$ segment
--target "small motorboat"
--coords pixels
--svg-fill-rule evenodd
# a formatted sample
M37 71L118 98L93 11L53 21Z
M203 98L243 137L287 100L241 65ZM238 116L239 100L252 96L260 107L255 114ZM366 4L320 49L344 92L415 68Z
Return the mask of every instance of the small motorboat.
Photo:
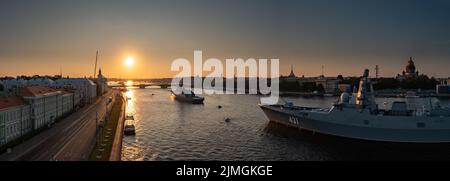
M130 136L128 135L135 135L135 129L134 120L134 116L132 115L128 115L125 118L125 120L124 135Z
M135 135L135 126L132 122L131 124L131 120L128 120L125 125L124 130L124 134L128 136L131 135Z
M134 116L130 114L128 114L127 116L126 114L125 120L134 120Z

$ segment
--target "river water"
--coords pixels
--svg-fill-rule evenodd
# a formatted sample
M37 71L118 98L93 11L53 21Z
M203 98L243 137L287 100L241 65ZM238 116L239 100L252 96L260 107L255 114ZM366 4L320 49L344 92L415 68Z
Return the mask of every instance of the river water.
M254 95L205 95L205 105L194 105L173 100L169 91L165 89L146 89L132 89L126 94L132 98L128 103L127 112L135 115L136 136L124 136L123 141L123 151L122 160L129 161L204 160L284 161L319 160L450 160L450 144L409 144L385 143L353 140L322 135L285 127L277 124L270 123L258 106L259 97ZM329 107L337 98L316 98L284 97L297 105L319 107ZM440 103L449 107L450 102L445 100ZM377 99L381 106L387 99ZM231 118L230 122L225 122L225 118ZM221 110L217 107L221 105Z

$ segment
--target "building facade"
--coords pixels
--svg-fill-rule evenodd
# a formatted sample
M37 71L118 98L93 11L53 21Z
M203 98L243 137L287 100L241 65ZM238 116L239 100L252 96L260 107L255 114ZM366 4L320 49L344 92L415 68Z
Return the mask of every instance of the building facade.
M321 85L326 93L334 93L338 92L339 88L338 86L339 82L340 81L334 78L316 78L315 81L316 85Z
M107 83L107 79L106 77L102 75L102 71L100 68L99 71L96 81L97 89L97 95L100 96L104 94L109 91L109 88Z
M6 144L19 138L31 132L32 130L32 123L30 117L30 106L23 100L19 97L15 96L9 97L0 97L0 146Z
M58 102L61 101L62 103L61 92L51 88L43 86L26 86L28 87L23 87L19 89L19 95L30 105L31 121L32 119L33 129L36 130L52 124L62 115L63 108L58 108Z
M97 88L96 84L89 79L85 78L73 78L69 79L60 79L56 80L52 87L57 88L70 88L74 89L78 91L75 96L80 96L77 98L82 105L83 104L92 103L95 99L97 96Z
M60 117L69 114L74 108L74 94L70 92L65 91L61 91L61 102L58 106L61 112Z
M16 79L10 79L0 80L0 85L3 90L0 90L0 94L4 96L7 95L17 95L18 91L21 87L32 86L43 86L55 88L60 89L62 88L67 89L73 89L69 91L75 94L74 104L79 106L79 102L85 104L93 102L97 96L97 85L91 80L87 78L59 78L54 81L46 77L42 77L26 79L19 77ZM100 81L104 84L98 88L102 89L101 92L108 91L107 80L100 72L101 77Z

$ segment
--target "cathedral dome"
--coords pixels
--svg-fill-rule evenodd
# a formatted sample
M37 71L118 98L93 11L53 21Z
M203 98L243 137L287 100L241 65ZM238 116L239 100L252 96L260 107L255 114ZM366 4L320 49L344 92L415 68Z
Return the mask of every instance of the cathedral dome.
M409 62L408 60L408 65L406 67L406 73L410 73L411 74L416 72L416 68L412 59L412 58L411 56Z

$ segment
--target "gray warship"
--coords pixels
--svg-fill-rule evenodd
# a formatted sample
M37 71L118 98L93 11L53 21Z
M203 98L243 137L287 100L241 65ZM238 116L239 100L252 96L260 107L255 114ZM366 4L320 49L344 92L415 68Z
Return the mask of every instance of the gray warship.
M271 122L277 123L300 129L323 134L354 139L389 142L422 143L446 143L450 142L450 109L442 107L438 105L426 110L413 110L407 109L407 102L399 101L393 102L390 109L379 109L375 101L374 95L373 84L369 77L369 70L366 69L361 79L357 93L344 93L340 96L339 100L334 103L331 108L316 108L295 106L291 103L272 105L259 105Z

